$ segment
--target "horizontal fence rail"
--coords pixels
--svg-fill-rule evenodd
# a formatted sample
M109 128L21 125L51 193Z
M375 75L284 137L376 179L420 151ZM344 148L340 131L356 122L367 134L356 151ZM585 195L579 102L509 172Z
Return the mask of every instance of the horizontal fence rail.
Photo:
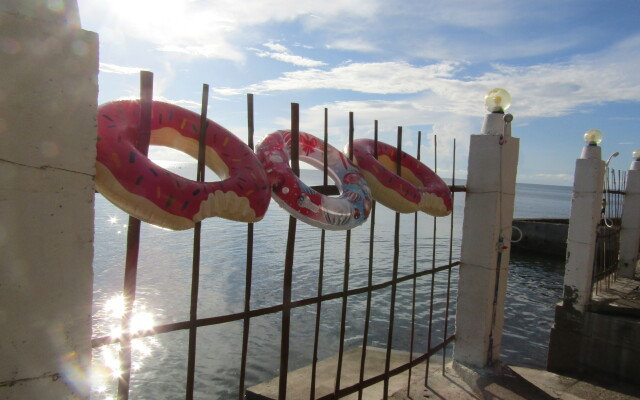
M292 295L294 261L297 219L290 217L283 268L282 301L274 305L252 307L252 285L256 266L254 256L254 223L247 224L244 302L242 311L207 317L198 316L198 304L200 293L200 222L194 228L193 251L189 319L172 323L158 324L143 332L97 337L91 341L94 348L119 343L122 349L119 356L123 374L119 375L118 400L128 399L131 381L131 344L133 340L178 331L188 331L187 375L185 385L185 399L193 399L197 378L197 360L199 351L196 340L198 329L235 322L242 323L242 344L238 351L240 355L237 398L244 399L247 375L250 370L249 339L253 320L266 315L281 315L278 399L287 399L287 376L290 356L292 311L310 306L315 309L315 318L310 399L335 399L358 393L358 398L362 399L366 388L379 383L384 384L384 398L389 397L389 378L409 371L407 386L411 386L413 368L426 362L425 385L428 379L428 367L431 357L442 351L442 364L446 363L446 347L456 339L450 321L452 273L461 263L454 260L453 242L454 220L451 214L447 241L443 245L438 237L436 218L433 217L430 257L419 252L418 233L418 213L414 214L412 268L412 273L399 273L400 213L395 213L393 268L391 279L380 282L374 280L374 256L377 202L373 201L369 227L367 284L350 288L351 262L351 231L347 231L343 261L342 290L328 292L322 283L327 265L325 235L322 229L319 244L317 295L294 299ZM320 396L316 393L318 353L323 305L336 301L340 303L339 319L333 322L339 327L338 361L333 393ZM390 290L389 319L384 372L373 376L365 377L364 371L372 326L371 315L373 306L372 299L375 293L385 293ZM347 345L347 326L353 317L349 314L348 303L357 296L366 296L365 314L361 342L362 349L358 383L345 385L341 382L344 352ZM399 322L396 314L396 301L401 291L407 291L411 302L409 361L399 366L390 367L395 322ZM136 261L139 243L139 224L129 222L129 244L127 250L127 264L123 294L127 312L122 322L123 331L129 326L136 290ZM438 273L446 273L444 332L442 337L435 337L434 322L434 298L435 278ZM291 165L295 173L299 174L298 140L299 124L298 104L291 105L292 154ZM204 150L208 85L203 88L202 118L197 180L204 181ZM312 187L323 194L338 195L337 186L328 184L327 160L328 130L328 110L324 109L325 167L323 173L323 185ZM422 344L426 351L416 351L417 304L428 310L427 321L422 321L421 326L427 325L426 342ZM254 135L253 94L247 96L248 120L248 144L253 149ZM140 103L145 107L150 101L152 80L147 75L140 85L146 99ZM455 183L455 140L453 146L453 172L450 188L453 194L466 191L466 187ZM430 286L427 298L418 295L417 282L419 278L429 278ZM446 248L448 263L437 265L436 249ZM349 115L349 147L353 149L354 127L353 112ZM402 144L402 128L398 126L397 147L400 152ZM434 168L437 173L437 138L434 137ZM374 123L374 140L378 142L378 121ZM419 131L417 139L419 160L422 136ZM141 109L142 116L149 118L149 112ZM412 284L408 290L403 283ZM398 160L397 173L401 170Z

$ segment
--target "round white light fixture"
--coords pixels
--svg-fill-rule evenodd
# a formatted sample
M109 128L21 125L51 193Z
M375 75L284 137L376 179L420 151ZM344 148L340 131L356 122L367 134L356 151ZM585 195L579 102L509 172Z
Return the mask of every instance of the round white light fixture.
M636 150L632 152L632 156L634 160L639 161L640 161L640 149L636 149Z
M485 106L488 111L494 113L492 112L503 113L508 109L511 104L511 95L505 89L499 88L495 88L489 91L485 97Z
M601 143L603 138L603 136L602 132L596 129L592 129L587 131L584 135L584 141L589 145L597 145Z

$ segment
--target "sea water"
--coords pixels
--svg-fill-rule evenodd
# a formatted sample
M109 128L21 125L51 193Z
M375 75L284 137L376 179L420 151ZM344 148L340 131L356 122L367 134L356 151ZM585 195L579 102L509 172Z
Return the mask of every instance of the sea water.
M502 359L511 364L544 368L554 305L561 297L563 261L512 253L508 283L502 351ZM135 313L140 331L155 325L189 320L193 230L175 232L142 223L137 281ZM198 308L198 319L243 312L244 302L248 225L215 218L203 221ZM127 215L96 193L94 277L93 336L117 335L122 309L121 297L126 247ZM132 352L131 398L180 398L184 396L187 366L188 330L182 330L134 340ZM459 260L465 193L457 193L453 217L435 218L419 213L417 238L414 244L414 214L400 215L399 277L413 272L414 245L416 249L418 272ZM240 369L243 322L239 321L198 329L195 383L195 398L237 398ZM282 303L283 268L289 216L273 202L264 219L254 225L253 267L250 305L253 310ZM279 372L281 315L277 313L251 319L245 387L274 378ZM320 244L320 230L298 221L294 259L292 294L293 301L318 295ZM568 217L572 188L566 187L517 184L515 217ZM448 270L435 274L431 334L433 344L441 343L446 326L449 335L454 331L458 267L449 275ZM394 213L378 204L375 217L375 238L373 254L373 284L384 282L392 278ZM289 370L312 363L316 305L292 309ZM326 231L322 294L342 291L344 284L345 232ZM94 349L95 377L93 399L107 399L116 392L118 371L117 344ZM349 288L365 287L368 281L370 220L351 232ZM410 350L413 280L398 284L392 345L394 349ZM328 358L338 352L342 301L338 299L322 303L318 359ZM431 276L417 278L414 338L414 352L424 352L428 343ZM388 333L391 288L373 292L368 345L385 347ZM346 349L362 345L367 295L363 294L348 298L345 343ZM309 185L322 183L319 171L302 170L302 177ZM186 176L194 176L192 164L176 164L171 169ZM449 319L445 319L446 302L450 304ZM449 298L446 290L451 281Z

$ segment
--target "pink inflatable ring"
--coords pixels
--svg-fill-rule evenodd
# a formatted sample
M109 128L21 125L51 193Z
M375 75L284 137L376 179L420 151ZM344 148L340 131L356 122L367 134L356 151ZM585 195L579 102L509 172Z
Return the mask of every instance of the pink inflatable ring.
M117 206L129 214L148 223L175 230L189 229L203 219L216 216L236 221L249 222L259 221L265 215L270 199L270 187L264 169L251 149L233 134L214 122L207 120L206 165L223 180L216 182L199 182L187 179L164 169L154 163L134 147L139 135L139 101L117 101L101 105L98 109L98 127L96 173L96 184L98 191ZM164 146L179 150L197 158L200 120L198 114L170 104L154 101L152 105L152 112L150 144Z
M328 174L335 182L341 194L338 198L322 195L302 182L293 172L289 165L291 150L291 132L281 130L268 135L258 146L256 152L268 175L272 190L272 196L277 203L299 220L320 228L330 230L347 230L359 226L367 219L371 209L371 192L357 167L343 154L332 146L327 146ZM319 169L324 167L324 142L308 133L300 132L299 137L300 148L299 159Z
M377 148L378 160L374 156L374 140L368 139L358 139L353 142L354 160L362 172L370 187L375 200L396 211L403 213L409 213L421 211L434 216L445 216L450 214L452 210L452 204L451 193L444 181L425 165L405 152L401 152L401 176L395 175L398 152L396 148L378 141Z

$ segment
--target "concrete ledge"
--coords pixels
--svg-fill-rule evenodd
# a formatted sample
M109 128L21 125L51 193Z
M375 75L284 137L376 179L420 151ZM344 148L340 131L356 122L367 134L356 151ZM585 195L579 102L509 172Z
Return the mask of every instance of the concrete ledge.
M521 240L517 242L512 242L512 246L513 250L524 251L531 251L559 257L564 259L566 255L568 227L568 219L513 219L513 225L521 230L522 234ZM512 239L518 239L518 232L512 234Z
M290 372L287 379L287 400L308 400L310 396L312 364ZM317 362L315 397L317 398L334 393L335 382L338 360L338 355ZM362 350L362 346L346 351L343 355L341 382L341 388L350 386L359 382L360 365ZM384 372L386 349L371 347L367 347L364 380ZM270 381L259 384L247 389L246 400L266 400L278 398L279 376ZM389 390L390 395L406 388L406 384L408 380L408 371L390 379ZM383 381L364 390L363 397L369 400L383 399ZM391 369L395 368L409 361L409 352L393 350L391 354ZM358 393L343 398L346 399L358 399ZM424 379L424 372L422 372L422 379Z

